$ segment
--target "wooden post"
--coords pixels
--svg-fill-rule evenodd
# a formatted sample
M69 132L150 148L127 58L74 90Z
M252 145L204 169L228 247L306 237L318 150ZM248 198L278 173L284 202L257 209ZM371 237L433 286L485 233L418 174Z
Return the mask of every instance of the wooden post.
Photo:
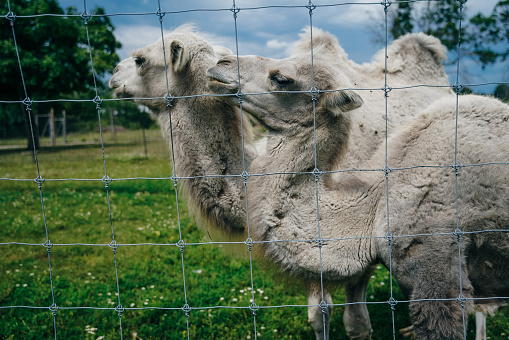
M114 110L112 109L110 109L110 128L112 135L112 139L115 143L116 141L116 131L114 123Z
M66 111L64 110L62 110L63 120L62 122L63 126L62 124L63 132L63 141L65 145L67 143L66 136Z
M54 146L55 146L56 142L55 129L54 108L52 106L50 109L50 131L51 145Z

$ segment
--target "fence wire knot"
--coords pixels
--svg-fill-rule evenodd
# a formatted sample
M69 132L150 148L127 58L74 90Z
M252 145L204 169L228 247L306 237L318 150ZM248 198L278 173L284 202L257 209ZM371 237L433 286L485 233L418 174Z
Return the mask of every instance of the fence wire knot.
M26 110L30 110L30 108L33 102L29 97L27 97L21 102L26 106Z
M246 95L242 92L243 91L239 89L239 90L235 95L238 99L239 100L239 104L242 104L244 99Z
M319 90L314 87L312 87L309 91L309 92L312 96L312 101L316 102L317 101L317 97L320 92Z
M462 165L456 162L454 162L456 163L452 165L452 167L454 170L456 176L459 175L459 172L462 167Z
M93 101L96 105L96 109L99 110L100 108L101 103L102 105L103 100L97 95L93 100Z
M394 235L389 232L384 236L384 240L385 238L390 246L391 244L394 239Z
M244 245L245 243L248 247L249 251L252 251L252 247L255 243L251 238L247 238L244 242Z
M180 309L185 312L186 317L188 317L190 312L192 309L187 303Z
M457 83L456 81L452 87L458 95L461 94L461 90L462 91L464 87L461 83L457 81Z
M10 21L11 25L13 25L14 20L15 22L16 16L12 11L10 12L8 12L4 17Z
M233 5L230 10L232 12L235 19L237 18L237 14L240 12L240 8L238 7L234 4Z
M186 246L185 242L181 239L176 243L176 246L180 248L181 253L185 252L184 251L184 249Z
M392 90L391 86L390 88L386 83L381 89L384 91L384 95L387 99L389 96L389 92L393 91Z
M58 307L54 302L49 308L50 311L52 312L53 316L56 316L56 312L58 311Z
M37 183L39 188L41 188L43 183L45 182L45 178L44 180L40 175L38 177L34 179L34 182Z
M122 313L125 311L124 307L120 304L116 306L114 310L117 312L119 317L122 317Z
M393 171L391 168L386 165L383 169L382 169L384 173L386 178L388 178L390 173Z
M320 307L323 314L327 314L328 306L328 305L323 299L318 306Z
M171 107L172 105L173 100L175 99L174 96L168 93L164 98L165 102L166 100L166 105L167 107Z
M112 248L113 252L116 253L116 250L119 246L119 244L114 240L107 245L111 248Z
M458 244L459 243L461 242L461 238L464 234L465 233L461 230L462 229L456 228L453 234L457 237Z
M324 244L325 246L325 241L320 237L317 237L319 238L313 240L318 246L320 250L323 246Z
M174 182L174 186L175 185L182 179L177 175L179 174L174 173L170 179Z
M251 176L248 172L244 170L241 175L240 177L245 181L243 182L247 182L247 181Z
M392 297L388 300L388 303L393 311L395 311L395 307L397 304L399 302Z
M85 24L88 24L88 22L91 18L92 17L86 10L80 14L80 17L84 20Z
M316 168L315 168L312 173L313 174L315 178L315 182L318 182L319 178L323 173L323 172Z
M461 305L463 308L465 304L468 300L468 298L467 298L462 294L460 294L457 299L461 304Z
M110 183L112 182L112 179L107 175L105 175L101 180L104 184L105 182L105 187L108 188Z
M51 251L52 246L53 248L53 243L51 243L49 239L45 241L42 245L43 246L46 248L48 253L52 252Z
M259 309L259 307L254 301L249 307L249 308L253 313L253 315L256 315L256 313Z
M388 9L388 7L390 7L392 3L391 0L383 0L381 3L382 6L384 6L384 10L387 11Z
M310 0L307 6L305 7L309 10L309 14L312 15L312 13L314 10L315 8L316 10L316 5L313 4L311 0Z
M164 16L165 16L165 12L159 7L155 13L159 18L160 22L162 21Z

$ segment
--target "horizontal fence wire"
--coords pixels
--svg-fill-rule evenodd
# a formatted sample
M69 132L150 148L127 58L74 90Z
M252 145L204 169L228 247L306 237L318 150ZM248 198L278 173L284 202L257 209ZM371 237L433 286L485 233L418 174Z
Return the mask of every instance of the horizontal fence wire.
M7 0L9 11L3 17L11 22L12 32L25 99L0 101L3 104L23 104L29 115L32 114L32 105L38 103L90 102L96 104L101 141L102 157L104 172L104 178L55 178L43 177L40 170L35 146L33 152L37 170L35 174L36 178L20 178L0 177L0 181L25 182L33 182L38 187L46 239L44 243L10 242L1 242L0 246L43 247L47 250L52 305L48 306L34 306L26 305L0 306L0 309L22 308L48 310L52 313L55 340L59 332L57 325L58 310L103 310L114 311L118 314L120 337L123 339L122 316L125 311L163 310L183 312L186 318L187 339L190 335L190 314L193 310L224 309L250 310L253 315L253 326L255 340L257 336L257 311L270 308L309 307L320 307L323 311L324 306L343 307L353 305L386 305L392 309L393 339L397 338L394 323L395 305L402 303L444 301L458 301L462 302L464 335L466 340L466 318L463 303L467 301L505 300L509 297L467 298L463 297L461 260L459 262L459 298L402 300L396 301L393 296L392 277L392 259L389 264L390 280L390 296L388 301L371 301L347 303L325 303L324 296L323 269L321 272L321 303L317 305L260 305L256 304L254 292L252 246L257 244L306 242L320 244L320 266L322 266L321 259L322 244L363 239L369 240L378 239L387 239L387 251L392 255L391 243L394 239L422 237L450 237L458 240L458 257L461 259L461 237L465 235L492 233L508 233L509 229L496 229L472 231L461 231L459 217L458 168L508 166L509 162L497 162L473 164L459 164L457 159L458 111L458 103L456 107L456 141L453 164L433 165L419 165L404 167L390 168L387 155L388 135L389 91L426 88L450 88L456 91L459 85L471 87L509 83L500 81L466 84L460 84L459 77L461 61L461 46L458 44L458 57L456 63L456 83L449 85L430 85L420 84L398 87L389 87L387 76L388 21L387 10L391 3L387 0L380 2L346 2L331 4L314 4L311 0L292 5L274 5L251 7L237 7L234 0L231 8L193 8L182 10L163 10L158 0L156 12L130 13L107 13L98 15L88 13L86 0L83 4L83 13L74 15L47 13L35 13L31 15L18 15L11 10L11 3L16 0ZM152 16L159 21L162 38L164 34L163 24L165 15L172 15L201 12L231 12L235 33L237 64L239 56L237 21L241 19L244 12L266 9L275 10L284 10L294 8L308 11L312 38L313 12L325 8L347 6L378 6L385 14L385 80L383 86L376 88L349 88L329 90L314 89L314 77L311 91L272 91L256 93L243 93L239 83L239 93L222 95L202 94L173 97L166 78L167 93L165 97L135 98L99 98L91 44L88 32L88 20L97 17L133 16ZM170 133L171 164L173 172L172 176L149 177L111 178L108 173L105 148L102 134L100 110L102 103L138 100L183 100L206 96L221 97L238 96L241 115L243 115L242 100L238 95L249 96L264 95L277 93L314 95L321 93L350 90L359 91L378 91L385 96L385 167L376 169L341 169L330 171L317 170L316 135L315 139L315 169L311 172L280 172L257 174L248 172L243 154L243 173L234 175L205 174L189 177L181 177L177 175L174 153L174 143ZM265 240L252 240L248 215L247 220L247 239L243 241L186 242L182 234L178 195L176 189L177 220L179 232L179 241L172 243L118 243L115 238L110 195L110 185L115 182L146 181L171 181L177 190L180 181L208 178L220 178L243 179L246 202L246 211L249 215L249 199L247 191L247 182L250 177L267 176L283 176L287 175L315 176L316 180L315 192L316 196L317 228L317 239ZM24 73L16 40L16 26L18 21L40 17L82 18L87 37L93 78L94 98L66 99L32 98L27 91L24 79L31 76ZM352 172L377 172L385 174L387 221L387 234L383 236L360 237L355 235L334 239L322 238L320 230L320 212L319 197L321 193L318 185L321 175L347 173ZM451 232L396 235L391 233L390 218L393 214L389 202L389 184L393 172L423 168L450 169L456 173L456 224ZM188 304L186 285L186 269L184 253L186 247L203 246L209 245L245 245L249 249L251 304L247 306L193 306ZM45 212L43 184L47 182L64 182L102 182L107 195L109 222L111 229L111 242L106 244L78 243L51 243ZM118 248L142 246L157 247L173 247L181 251L184 305L176 307L126 307L122 305L117 262L122 259L117 252ZM109 308L89 306L81 307L58 306L55 296L52 271L53 266L51 254L52 249L60 247L97 247L110 248L112 251L116 283L117 306ZM398 1L406 3L429 2L424 0ZM171 106L168 106L168 117L172 118ZM313 49L311 48L311 65L313 69ZM461 38L461 20L457 23ZM459 0L461 12L464 2ZM33 127L31 125L32 140L34 141ZM457 90L457 103L461 101ZM238 66L238 76L240 81L241 74Z

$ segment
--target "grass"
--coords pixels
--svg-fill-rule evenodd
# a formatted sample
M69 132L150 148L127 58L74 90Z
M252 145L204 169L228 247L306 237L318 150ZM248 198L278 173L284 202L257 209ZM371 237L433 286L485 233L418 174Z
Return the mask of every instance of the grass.
M120 319L115 309L119 301L126 308L121 319L123 339L186 339L188 330L192 339L254 339L254 317L249 307L251 296L251 273L247 249L240 250L226 245L187 245L182 253L174 244L180 239L179 229L186 244L207 241L188 215L186 205L179 199L178 210L173 183L169 180L127 180L110 182L108 193L100 180L104 175L102 151L96 144L67 147L42 148L38 155L40 175L46 179L95 179L91 181L46 181L42 186L43 214L39 189L34 181L0 181L0 243L11 242L35 243L39 245L0 245L2 256L0 263L0 306L32 306L45 308L0 308L0 339L34 339L53 338L55 325L58 339L120 339ZM303 286L265 267L255 259L253 263L253 281L255 301L260 307L290 305L297 307L258 309L256 317L257 337L261 339L315 339L307 319L306 301ZM161 140L153 140L148 143L149 155L144 157L143 145L109 144L105 149L107 172L111 178L152 177L170 177L172 173L169 152ZM0 153L0 178L32 179L37 177L37 170L30 152L3 149ZM367 305L371 316L374 339L392 339L392 313L388 304ZM387 301L390 296L389 273L380 265L373 275L368 288L368 302ZM509 327L509 319L502 313L488 319L488 335L499 340ZM336 307L332 316L331 339L347 339L342 323L343 307ZM396 305L394 326L398 329L410 325L407 304ZM56 245L51 248L51 283L48 252L42 245L46 240L45 220L49 237L53 244L76 244L72 245ZM156 243L161 245L134 245L117 247L115 255L108 245L112 240L112 225L115 239L119 244ZM332 296L335 303L344 303L343 291L339 288ZM182 309L186 301L193 309L189 314L189 325ZM51 310L53 299L58 307L54 326ZM395 300L405 300L395 285ZM471 319L468 339L474 339ZM185 290L184 285L182 259L185 265ZM107 193L111 203L111 223ZM118 291L115 260L118 272ZM243 308L218 308L218 306Z

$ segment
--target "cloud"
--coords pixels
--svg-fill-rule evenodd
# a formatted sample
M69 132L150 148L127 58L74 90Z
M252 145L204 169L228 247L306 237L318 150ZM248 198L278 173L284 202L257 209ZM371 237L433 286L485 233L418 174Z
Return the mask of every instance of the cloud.
M124 59L128 57L130 52L142 47L153 43L161 38L161 31L160 27L147 25L118 25L114 32L115 38L122 44L122 48L118 52L121 59Z

